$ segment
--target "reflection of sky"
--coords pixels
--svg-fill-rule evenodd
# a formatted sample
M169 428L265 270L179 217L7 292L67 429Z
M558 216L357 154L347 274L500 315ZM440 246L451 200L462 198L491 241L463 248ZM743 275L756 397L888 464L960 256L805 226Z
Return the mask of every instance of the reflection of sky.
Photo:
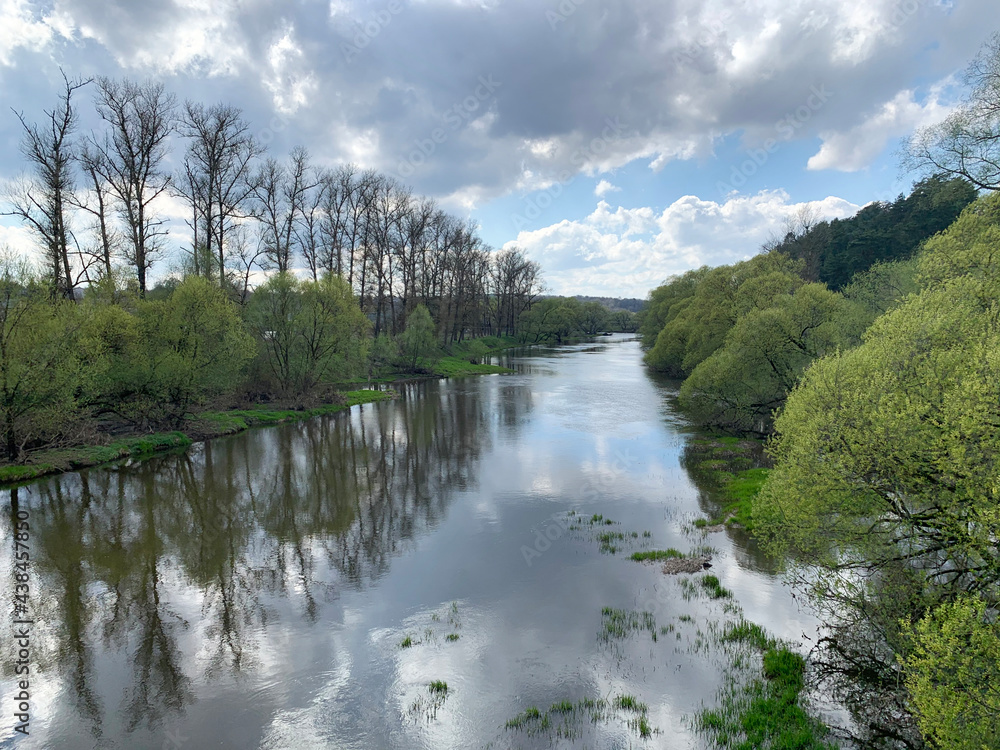
M47 729L17 747L162 747L169 729L191 738L184 748L402 748L481 747L492 740L513 741L502 725L532 704L544 709L555 702L629 692L650 705L650 720L672 747L696 746L683 719L714 696L720 669L715 660L688 652L697 628L722 612L719 604L683 600L679 580L619 556L602 555L585 536L563 532L527 565L523 550L534 546L537 532L558 529L552 517L570 510L614 518L624 531L651 531L655 547L688 548L704 541L690 531L690 520L701 515L696 490L679 464L683 441L662 410L663 392L645 375L636 343L564 348L527 374L432 383L409 390L401 401L353 410L342 426L379 435L394 432L391 450L405 454L427 445L427 436L403 416L438 397L448 410L470 405L484 448L471 465L470 481L436 490L447 495L446 513L389 544L392 561L378 577L359 584L346 582L323 537L306 538L297 546L307 563L290 565L278 587L253 589L272 540L256 526L238 572L257 597L255 613L238 627L242 671L231 670L231 657L217 661L221 635L217 621L205 617L217 598L182 573L180 562L167 554L161 559L161 587L194 701L154 730L125 735L115 717L128 676L128 654L120 648L103 648L97 626L92 628L96 681L108 718L100 742L81 731L69 684L52 677L37 696L53 703ZM747 617L793 639L814 626L777 580L739 565L729 538L719 533L704 540L716 548L713 572L734 592ZM639 634L615 652L597 642L603 606L632 609L651 606L660 625L676 624L678 614L692 613L697 622L655 643ZM433 722L410 711L431 680L446 680L451 692ZM587 741L606 747L634 739L623 722L588 729ZM255 433L261 465L277 466L286 455L273 430ZM292 460L306 473L313 457L298 451ZM447 624L451 602L457 602L460 628ZM304 589L317 601L314 615L309 617ZM420 643L406 650L399 645L407 634ZM260 492L267 478L255 474L252 485ZM449 631L461 635L456 643L444 640Z

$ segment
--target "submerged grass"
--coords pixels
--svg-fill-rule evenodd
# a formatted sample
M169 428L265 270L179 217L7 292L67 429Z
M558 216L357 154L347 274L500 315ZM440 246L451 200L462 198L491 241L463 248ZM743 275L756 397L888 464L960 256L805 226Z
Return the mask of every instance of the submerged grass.
M710 735L716 747L732 750L759 748L774 750L836 750L837 746L824 741L829 729L807 713L802 704L801 696L804 686L805 661L802 657L786 648L776 646L767 649L763 654L762 679L754 679L742 686L731 688L723 694L718 708L701 712L696 719L697 729Z
M657 641L657 630L654 614L647 611L636 611L616 609L605 606L602 610L602 628L599 634L599 639L604 642L625 639L635 633L647 631L651 634L652 640Z
M707 593L711 599L715 599L732 598L732 592L722 586L718 578L714 575L706 575L700 579L699 584Z
M762 441L731 436L712 437L689 440L685 455L685 462L694 477L706 483L722 503L721 512L709 519L699 519L693 522L696 528L718 527L727 524L737 524L748 529L753 529L752 502L766 480L769 469L761 465L765 460Z
M830 730L809 713L804 695L806 662L803 657L791 650L790 645L771 636L764 628L740 615L737 620L728 622L718 629L713 628L716 639L729 655L728 677L718 695L718 705L710 709L703 709L696 714L694 724L696 730L708 736L715 747L721 750L836 750L838 746L824 741Z
M563 739L579 738L581 734L580 726L586 723L593 724L604 723L617 719L622 721L641 738L646 739L659 732L648 721L648 707L633 696L624 694L609 699L599 699L585 698L575 703L565 700L555 703L545 712L533 705L506 722L505 729L533 735L551 731L557 737Z

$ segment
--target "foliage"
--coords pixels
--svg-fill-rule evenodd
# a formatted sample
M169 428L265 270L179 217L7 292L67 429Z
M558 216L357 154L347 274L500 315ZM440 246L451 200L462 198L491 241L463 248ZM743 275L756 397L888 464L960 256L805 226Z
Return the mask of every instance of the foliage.
M648 366L676 377L685 377L723 345L726 337L739 318L753 310L769 307L778 295L789 294L804 283L800 277L801 263L780 254L761 254L738 264L693 272L670 284L679 286L675 294L670 290L654 294L650 303L651 317L662 316L665 321L645 359Z
M964 596L952 603L946 603L932 610L911 628L915 646L905 662L907 684L919 715L919 724L924 734L935 746L955 750L977 750L1000 748L1000 635L995 608L990 608L982 598Z
M248 305L246 316L258 338L260 366L273 381L278 392L285 397L311 394L319 385L348 379L362 372L368 323L358 307L348 286L341 278L329 275L316 282L301 282L289 273L277 273L255 292Z
M976 198L976 190L964 179L933 175L918 182L907 197L901 195L893 202L872 202L851 218L818 223L800 234L789 233L773 250L804 261L807 280L822 282L837 290L850 283L855 275L865 271L876 263L886 263L910 258L928 238L945 229L957 219L962 210Z
M398 344L387 333L381 333L374 338L371 344L369 358L371 373L376 376L386 373L392 365L396 362L400 355Z
M861 330L849 325L854 306L840 295L829 291L822 284L808 284L797 288L790 294L768 295L771 306L754 309L739 318L727 335L723 346L698 365L684 383L680 392L680 403L699 423L743 431L766 433L771 427L773 412L779 409L807 366L816 358L859 342Z
M420 362L431 364L440 357L435 332L435 327L429 312L425 306L419 304L407 319L407 324L405 329L398 339L402 364L412 371L417 370Z
M827 643L834 654L896 653L906 660L911 646L898 625L901 619L922 617L925 610L973 592L995 603L1000 585L996 540L1000 534L1000 438L995 415L1000 393L1000 269L995 251L1000 239L1000 196L990 196L969 207L951 229L929 241L919 261L921 290L874 322L860 347L819 360L807 372L777 421L773 453L777 463L753 507L758 534L773 553L791 552L799 562L819 566L814 590L853 624ZM898 688L899 679L874 669L865 688L877 698L856 696L855 706L871 705ZM840 660L838 669L863 684L867 674ZM982 664L987 654L967 652L969 657ZM888 700L905 707L905 695Z
M38 446L59 438L72 424L75 418L76 388L79 366L76 354L79 320L75 305L68 301L50 299L49 292L24 264L7 263L0 271L0 429L1 447L9 461L17 459L26 448Z

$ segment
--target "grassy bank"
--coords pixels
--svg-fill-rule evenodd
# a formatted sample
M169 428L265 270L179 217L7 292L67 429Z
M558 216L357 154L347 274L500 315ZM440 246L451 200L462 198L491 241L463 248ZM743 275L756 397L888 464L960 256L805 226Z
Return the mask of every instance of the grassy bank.
M749 679L735 680L720 693L719 706L697 713L696 729L710 736L715 747L736 750L751 748L765 748L805 750L836 750L837 746L825 741L830 731L809 712L803 694L805 687L805 660L783 643L771 637L757 624L742 619L734 623L728 623L719 636L719 641L732 655L732 665L740 664L749 675ZM737 653L753 657L759 668L750 667Z
M686 445L684 457L685 466L699 484L704 484L721 503L721 507L713 518L696 520L695 525L700 528L735 523L752 530L752 502L766 480L769 469L762 441L753 439L730 436L692 438Z
M467 359L455 356L449 356L441 358L433 367L433 373L440 377L461 377L473 375L496 374L504 374L510 373L514 371L500 366L485 364L473 364Z
M344 401L301 410L277 410L262 406L239 410L204 412L190 417L179 431L121 437L106 445L91 445L41 451L29 455L29 463L0 465L0 486L25 482L49 475L91 467L128 458L138 459L169 451L186 448L196 442L243 431L253 427L298 421L339 412L360 404L392 399L396 394L391 391L358 390L341 393Z

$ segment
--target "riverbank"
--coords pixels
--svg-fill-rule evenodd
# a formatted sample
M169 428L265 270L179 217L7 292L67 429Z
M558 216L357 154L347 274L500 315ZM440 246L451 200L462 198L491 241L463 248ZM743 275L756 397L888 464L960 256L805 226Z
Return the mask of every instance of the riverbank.
M203 412L186 419L183 429L162 433L123 435L104 445L81 445L41 451L31 454L28 463L0 465L0 486L7 486L35 480L46 476L93 467L128 458L141 459L174 450L184 449L195 443L244 431L254 427L293 422L336 413L360 404L389 400L397 395L394 391L357 390L340 393L344 402L326 404L299 410L282 410L260 405L245 409Z
M743 437L721 435L692 437L686 445L683 458L685 469L696 479L705 484L713 496L719 498L720 506L710 519L697 519L694 526L712 531L719 530L725 526L736 524L753 531L752 502L765 483L771 464L762 440Z
M157 433L120 434L113 436L107 444L85 444L38 451L30 454L25 463L0 465L0 487L32 481L43 477L97 466L125 459L142 459L174 450L182 450L195 443L237 433L254 427L293 422L336 413L356 405L391 399L397 395L394 391L359 388L341 392L345 402L324 404L304 409L283 409L273 404L259 404L243 409L201 412L188 418L180 430ZM450 378L513 373L509 368L488 364L474 363L460 355L440 357L427 372L411 373L394 373L378 378L341 384L342 387L380 385L418 381L433 378ZM490 354L514 347L513 342L505 342L502 346L490 350Z

